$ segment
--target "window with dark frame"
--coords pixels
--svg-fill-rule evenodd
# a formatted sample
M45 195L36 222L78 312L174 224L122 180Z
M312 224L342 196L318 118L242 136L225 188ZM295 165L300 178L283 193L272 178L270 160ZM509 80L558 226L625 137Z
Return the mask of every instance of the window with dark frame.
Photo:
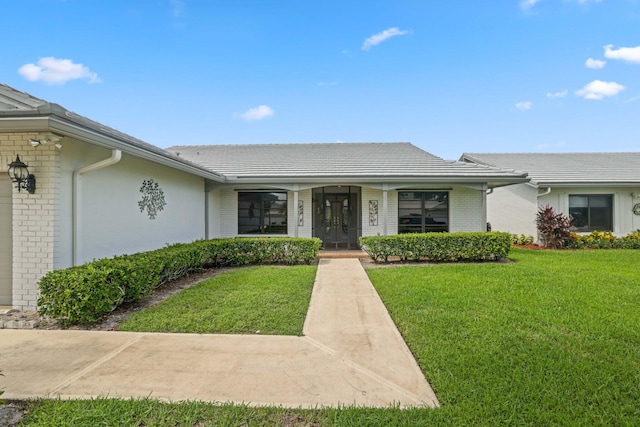
M238 192L238 234L287 234L287 192Z
M569 213L574 219L574 224L575 230L579 232L602 231L613 231L613 195L609 194L585 195L569 195Z
M398 234L411 233L438 232L448 232L449 226L448 192L438 191L410 191L410 192L398 192Z

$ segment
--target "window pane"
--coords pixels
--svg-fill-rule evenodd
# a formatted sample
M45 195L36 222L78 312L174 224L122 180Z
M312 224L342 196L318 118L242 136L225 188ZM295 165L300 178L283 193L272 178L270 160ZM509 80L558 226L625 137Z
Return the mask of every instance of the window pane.
M611 221L610 210L607 208L590 208L590 230L607 231L611 231Z
M238 192L238 234L287 234L287 193Z
M587 196L570 195L569 198L569 205L570 209L575 207L576 208L588 208L589 204L589 197Z
M592 195L594 196L589 196L589 206L592 208L596 207L600 208L604 207L605 208L610 208L611 206L611 195Z
M577 231L585 232L597 230L600 231L612 231L613 227L613 196L609 194L605 195L569 195L569 213L574 219L574 224Z
M578 231L588 231L588 225L589 221L588 212L588 207L582 208L571 208L569 213L574 219L574 225Z
M448 231L448 192L399 192L398 211L398 233L411 233Z

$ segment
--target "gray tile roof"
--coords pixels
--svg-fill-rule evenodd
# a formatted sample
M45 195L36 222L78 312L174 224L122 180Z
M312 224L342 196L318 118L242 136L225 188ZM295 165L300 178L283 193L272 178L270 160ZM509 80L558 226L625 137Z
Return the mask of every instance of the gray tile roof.
M216 179L217 174L170 152L82 116L67 110L59 105L35 97L27 93L19 91L4 84L0 84L0 130L3 130L3 120L7 123L16 118L55 117L59 123L73 125L105 137L113 142L109 148L117 148L134 155L141 151L149 154L151 159L156 158L166 159L169 165L180 166L186 166L190 171L208 178Z
M465 179L472 182L509 181L521 182L527 174L492 167L480 166L458 161L447 161L433 155L409 143L316 143L294 144L224 145L175 146L167 149L182 157L228 176L243 178L259 177L264 178L316 178L404 178L414 180L422 180Z
M463 153L461 160L499 167L506 167L527 172L533 183L544 185L558 186L570 184L577 185L640 185L640 152L609 152L607 153Z

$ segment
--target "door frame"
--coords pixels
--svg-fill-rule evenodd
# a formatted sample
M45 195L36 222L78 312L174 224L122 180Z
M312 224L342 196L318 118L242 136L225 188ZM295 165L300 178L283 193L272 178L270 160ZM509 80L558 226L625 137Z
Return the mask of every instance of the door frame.
M359 249L358 241L362 231L361 220L361 188L357 186L350 186L326 186L313 189L313 226L312 235L322 240L324 249ZM348 200L347 212L344 212L344 200ZM349 217L345 228L345 213Z

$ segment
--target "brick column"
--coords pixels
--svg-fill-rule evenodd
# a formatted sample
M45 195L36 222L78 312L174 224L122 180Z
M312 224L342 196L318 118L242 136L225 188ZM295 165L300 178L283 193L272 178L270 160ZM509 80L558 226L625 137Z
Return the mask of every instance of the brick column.
M39 139L39 133L10 133L0 135L0 170L6 174L8 165L18 155L36 178L36 190L34 195L13 188L12 219L13 261L12 266L13 308L25 310L35 310L38 296L38 281L46 273L54 268L56 240L60 230L59 205L60 181L60 153L52 144L42 145L35 148L30 145L29 138Z

